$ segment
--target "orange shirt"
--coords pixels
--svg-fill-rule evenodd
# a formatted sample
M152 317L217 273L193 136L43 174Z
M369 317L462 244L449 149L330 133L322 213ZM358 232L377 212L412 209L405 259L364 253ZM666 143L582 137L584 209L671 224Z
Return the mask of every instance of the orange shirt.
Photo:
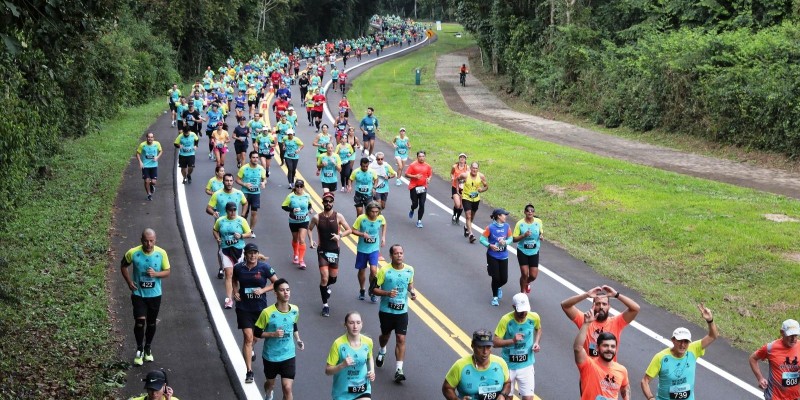
M466 162L463 168L459 168L458 162L452 166L453 176L451 183L453 188L459 189L461 188L458 181L458 177L463 173L469 172L469 168Z
M589 329L587 333L587 337L584 343L584 348L589 356L593 358L598 356L597 349L597 344L596 340L599 335L604 332L609 332L615 335L617 339L617 350L619 351L620 347L622 330L627 326L627 323L621 315L610 316L603 322L594 321L590 323ZM573 321L579 328L583 325L584 319L584 314L579 312L577 316ZM617 361L615 356L613 361Z
M602 365L601 362L594 358L587 358L583 363L578 365L578 369L580 374L581 400L594 400L601 398L611 400L615 400L619 398L620 387L629 386L627 369L619 363L613 361L607 366Z
M410 179L409 184L409 189L413 189L418 186L427 187L427 178L432 177L432 170L430 165L426 163L422 164L417 161L413 161L407 168L406 173L413 175L421 174L423 178L417 179Z
M768 379L768 385L764 392L765 400L795 400L800 398L800 385L798 385L798 376L800 373L800 364L798 360L800 357L800 345L796 345L788 349L779 338L776 340L761 347L756 353L756 357L768 360L770 375Z

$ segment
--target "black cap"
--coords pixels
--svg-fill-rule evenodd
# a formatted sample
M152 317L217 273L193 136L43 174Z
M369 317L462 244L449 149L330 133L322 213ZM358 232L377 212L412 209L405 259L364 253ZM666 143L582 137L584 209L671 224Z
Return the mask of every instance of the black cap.
M225 207L226 212L227 211L232 210L237 210L237 206L235 202L228 202Z
M257 252L259 251L258 246L254 243L247 243L244 248L244 252L245 254L251 252Z
M145 383L145 389L155 390L157 391L163 389L166 382L166 376L163 371L158 370L154 370L149 372L143 380Z
M303 180L298 179L298 180L295 181L294 186L295 187L304 187L305 183Z
M481 329L474 332L472 338L472 344L479 346L493 346L493 335L491 331L485 329Z
M491 218L494 218L500 215L509 215L509 212L506 210L502 208L498 208L493 211L491 215Z

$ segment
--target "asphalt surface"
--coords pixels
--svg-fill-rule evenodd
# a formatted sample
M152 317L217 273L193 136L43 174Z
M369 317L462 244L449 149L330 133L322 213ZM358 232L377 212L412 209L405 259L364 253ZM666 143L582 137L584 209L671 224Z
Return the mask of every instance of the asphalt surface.
M120 257L128 248L138 245L139 232L148 225L158 231L158 245L168 250L173 269L172 276L164 282L164 301L154 346L155 364L131 369L123 396L141 392L140 377L154 366L169 368L171 384L180 398L263 398L263 369L260 359L254 363L256 384L244 384L241 369L241 332L237 330L234 310L222 310L225 283L217 278L216 244L211 233L212 219L204 211L209 197L204 192L205 183L213 174L214 163L207 158L207 138L201 138L192 185L174 184L177 155L170 146L177 132L169 126L169 115L162 116L151 128L166 151L160 165L159 189L153 201L147 203L134 157L128 170L119 196L114 249ZM420 297L411 307L405 366L407 381L399 385L392 382L394 367L394 339L390 340L387 360L373 384L373 398L441 398L440 389L445 373L460 354L468 354L471 331L481 328L494 329L501 316L511 310L510 298L516 291L519 274L514 256L509 260L509 281L500 307L490 307L491 292L485 268L485 247L464 240L461 228L450 225L450 212L433 204L435 198L451 209L449 180L436 177L431 182L423 229L418 229L407 215L410 203L407 186L392 186L384 215L388 223L387 247L382 250L388 259L388 246L397 242L405 247L406 263L416 267L415 285ZM344 332L343 317L349 311L360 311L364 320L364 333L376 342L379 332L377 305L357 300L358 287L354 268L354 251L343 245L339 281L332 287L331 318L320 317L319 278L315 254L310 248L306 255L307 271L292 265L287 214L279 206L288 193L286 176L273 159L271 176L262 195L255 240L279 276L288 279L293 290L290 302L300 307L299 329L307 348L297 355L296 399L330 398L331 378L324 375L325 360L332 341ZM541 261L543 267L530 295L534 311L541 315L543 332L540 352L536 355L537 395L544 400L578 398L578 376L570 346L578 329L562 313L559 302L579 291L606 283L636 300L643 307L636 321L658 334L669 336L675 327L687 326L698 340L704 335L703 329L644 301L620 284L596 275L586 264L543 241ZM618 360L629 369L634 399L642 397L638 384L652 356L666 346L631 325L623 332ZM316 150L311 146L315 133L307 123L298 88L293 87L293 104L299 112L297 135L307 146L300 154L299 170L308 190L322 194L314 163ZM735 349L720 339L709 348L704 359L753 386L746 353ZM751 399L756 397L702 366L697 370L697 398L720 399ZM133 357L131 310L127 290L120 276L113 288L121 333L127 335L121 351L126 359ZM356 217L351 195L337 192L335 207L352 224ZM482 203L475 224L486 227L491 206ZM341 94L327 91L329 107L335 111ZM235 155L227 156L226 171L236 173ZM349 121L356 126L364 110L354 110ZM381 142L375 146L392 158L391 146ZM376 116L381 119L381 101L375 100ZM182 210L174 194L185 199L186 209ZM348 72L351 82L363 69ZM414 90L413 73L409 72L409 90ZM413 147L415 128L407 126ZM395 132L399 127L382 126L383 131ZM254 350L260 356L262 345L260 340ZM614 308L623 306L617 301L611 301ZM203 287L214 291L200 294ZM585 311L588 301L578 306ZM350 59L348 67L359 64Z

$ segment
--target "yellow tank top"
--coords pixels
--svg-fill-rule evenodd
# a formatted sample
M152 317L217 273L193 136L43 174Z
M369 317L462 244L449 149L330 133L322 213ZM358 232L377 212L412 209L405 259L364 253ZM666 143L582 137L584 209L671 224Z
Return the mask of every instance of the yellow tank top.
M483 186L479 174L473 178L470 174L468 174L464 183L462 191L462 198L469 201L476 202L480 201L480 192L477 190Z

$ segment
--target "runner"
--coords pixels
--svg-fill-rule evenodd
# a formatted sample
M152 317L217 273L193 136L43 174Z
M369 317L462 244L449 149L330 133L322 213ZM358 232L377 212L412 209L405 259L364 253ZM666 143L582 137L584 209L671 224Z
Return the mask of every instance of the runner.
M486 258L487 262L487 271L491 279L492 299L491 306L499 306L499 300L503 298L502 286L508 281L508 246L512 241L512 234L510 226L506 222L506 218L509 213L504 209L500 208L493 211L491 215L492 223L486 227L480 238L480 243L487 248Z
M245 156L247 152L252 133L249 127L247 127L247 121L243 117L238 119L238 124L234 129L233 135L234 145L237 161L237 168L241 168L242 165L246 163Z
M258 220L257 218L260 207L261 190L265 188L267 181L266 169L259 163L259 154L256 150L249 153L249 163L242 166L238 171L236 179L236 183L240 185L247 201L242 215L245 219L250 215L250 228L254 230ZM254 232L251 237L255 238Z
M326 146L326 152L318 155L317 160L317 175L320 176L323 192L335 192L337 189L337 183L338 179L336 174L342 170L342 162L340 156L334 152L334 144L329 142Z
M313 139L312 145L317 148L318 155L326 152L326 147L328 143L333 143L334 139L329 133L329 126L326 124L322 124L321 127L322 131L316 135L314 141Z
M535 360L535 353L539 352L542 332L539 313L532 312L528 297L523 293L514 294L512 301L514 311L508 313L501 318L495 330L493 342L494 347L502 348L502 357L507 364L510 371L510 379L511 385L509 394L513 395L514 388L523 400L534 400L535 378L534 364Z
M262 128L254 138L254 146L258 153L261 164L265 170L268 179L270 176L270 169L271 161L274 156L274 152L277 142L277 138L275 134L268 129Z
M348 118L346 117L344 112L340 110L339 114L334 122L335 130L335 135L337 143L341 143L347 131L349 124Z
M262 355L266 381L264 387L266 394L265 399L272 400L274 396L275 377L280 374L283 399L289 400L293 399L292 387L296 372L296 348L304 351L304 343L300 337L298 326L299 314L299 308L295 305L289 303L291 292L288 282L284 279L279 279L273 282L273 288L276 295L276 303L263 310L255 324L255 335L265 339Z
M286 162L287 172L288 186L290 190L293 188L297 167L299 160L299 153L304 147L304 143L299 138L295 137L295 130L290 128L286 131L287 137L283 140L284 154L282 154L282 160Z
M432 169L430 165L426 163L426 151L417 151L417 160L411 163L407 169L405 175L409 180L409 190L411 201L411 208L408 214L409 219L413 219L415 209L419 207L417 224L417 228L423 228L422 221L427 193L427 187L432 176Z
M310 84L309 80L305 71L301 72L298 80L297 81L298 85L300 89L300 99L303 100L305 99L308 92L309 84Z
M380 203L381 209L385 209L389 193L389 179L397 177L397 174L394 170L388 163L384 163L385 157L384 153L379 151L375 155L375 161L370 164L370 169L375 172L378 178L373 197L373 199Z
M519 264L521 276L519 281L520 285L520 292L529 293L531 290L530 285L538 277L539 254L543 232L542 223L540 219L535 217L535 207L531 204L527 204L524 210L525 218L516 223L513 234L514 236L513 240L517 245L517 259Z
M341 191L345 192L348 185L350 176L352 172L355 159L355 149L359 147L359 142L355 136L354 127L350 126L344 139L338 143L335 151L340 157L342 161L341 182L342 186Z
M171 125L172 127L176 127L177 111L177 107L179 103L181 96L181 92L178 88L178 84L173 84L172 88L168 92L168 98L169 108L171 112L171 118L172 116Z
M320 129L320 126L323 115L323 109L326 102L326 97L323 93L321 89L317 88L312 98L313 104L312 111L312 115L314 119L314 123L316 127L316 132L318 133Z
M511 400L511 384L508 366L502 358L491 354L493 343L493 334L488 330L482 329L473 332L471 345L473 353L462 358L455 362L448 372L442 385L442 392L446 400L482 400L486 399Z
M459 154L458 162L451 167L451 197L454 203L453 212L451 219L451 223L458 226L460 217L463 211L462 202L462 191L464 182L461 178L463 174L469 171L469 169L466 163L467 156L464 152ZM468 237L472 228L465 224L465 237Z
M309 215L312 210L311 197L304 190L304 180L297 180L294 185L291 193L288 194L281 206L283 210L289 212L289 225L292 237L293 259L292 264L299 264L299 269L306 270L306 265L304 258L306 250L306 245L305 241L310 219Z
M198 135L198 138L201 133L202 123L205 119L200 113L193 102L188 103L188 109L182 113L182 118L186 127L187 125L191 131Z
M480 194L488 190L488 186L486 178L479 170L479 163L473 162L470 166L470 171L461 174L457 179L459 182L463 181L463 186L461 192L462 204L462 208L465 212L465 219L464 234L468 239L470 243L474 243L476 239L471 230L472 223L479 207L480 201Z
M266 293L273 289L273 284L278 278L274 270L265 262L259 260L259 249L255 243L247 243L244 248L244 261L238 263L233 267L232 278L232 287L236 304L237 327L242 330L243 336L242 354L247 368L245 383L252 383L254 378L252 366L253 357L252 357L255 340L254 331L255 325L261 314L268 304Z
M212 135L212 140L214 157L218 166L225 164L225 156L228 151L228 144L230 141L230 137L227 131L228 127L226 123L221 122L217 124L217 128Z
M361 121L359 126L362 132L363 140L362 156L365 155L373 154L376 134L379 130L379 121L374 115L374 107L367 107L367 114Z
M330 70L333 91L336 92L340 73L339 72L334 63L335 59L333 60L331 64L331 72ZM345 60L345 64L346 66L346 62Z
M338 107L341 114L342 110L344 112L344 116L345 118L349 118L349 112L351 108L348 100L346 95L343 95L341 99L338 104Z
M279 152L281 159L280 165L285 165L285 142L289 129L294 130L293 124L288 121L288 116L285 118L282 117L280 121L276 125L276 135L279 148Z
M179 101L176 105L176 110L174 114L173 118L176 118L177 124L178 133L180 134L183 130L184 126L186 126L185 121L183 118L184 113L189 109L188 105L187 100L184 96L180 96Z
M216 129L218 129L220 125L224 124L224 116L220 108L218 103L215 102L211 104L211 109L207 111L207 117L208 123L206 127L206 135L209 139L209 159L216 160L215 156L215 152L213 136ZM227 129L227 127L223 127L222 129Z
M177 136L174 142L175 148L179 149L179 158L178 163L183 179L182 184L191 183L191 177L195 164L195 155L199 141L198 137L195 133L191 132L188 126L183 126L183 132Z
M584 314L575 306L580 302L588 298L593 298L591 327L585 337L584 346L587 354L591 357L599 357L599 345L598 335L605 332L613 334L615 343L615 354L621 340L621 335L624 328L634 320L638 314L640 307L634 300L618 292L610 286L605 285L596 287L582 294L573 296L561 302L562 309L570 320L580 328L584 323ZM616 298L626 306L626 310L619 315L609 316L609 303L610 297Z
M800 399L800 385L798 385L798 377L800 377L800 365L798 361L800 354L800 347L797 343L800 332L800 324L795 319L787 319L782 324L780 332L780 338L766 344L752 354L749 358L749 364L757 380L759 387L764 390L764 400L793 400ZM767 360L769 365L769 379L764 378L758 364L759 360Z
M237 214L241 212L244 207L247 203L247 199L243 192L237 189L233 188L234 178L232 174L224 172L224 167L218 166L218 170L217 174L224 174L222 179L223 185L222 189L213 192L206 209L206 213L212 216L215 221L226 214L226 207L229 202L233 202L237 207ZM222 270L220 267L220 276Z
M697 360L704 355L706 348L715 341L719 334L713 319L713 315L709 309L699 303L698 308L708 325L708 334L699 341L691 342L691 332L686 328L680 327L674 330L671 339L673 347L662 350L653 357L641 381L641 388L647 400L695 399L695 374ZM657 377L657 395L653 395L650 386L650 381Z
M416 300L416 294L413 287L414 275L414 268L404 263L404 252L402 246L396 244L390 247L391 264L383 266L377 273L376 287L373 292L382 297L379 312L381 331L379 338L380 349L375 362L376 367L382 367L386 356L387 347L392 331L394 331L396 340L395 355L397 361L394 380L398 384L406 379L403 371L403 367L406 344L405 339L408 326L408 309L407 305L408 299Z
M223 166L215 166L215 175L209 179L205 189L206 193L210 196L216 192L224 188L224 180L225 170Z
M258 103L257 99L258 95L258 91L253 83L250 83L246 92L248 103L248 117L251 118L255 112L258 106Z
M213 228L213 234L220 248L220 257L222 261L222 268L224 272L225 282L226 297L224 301L224 308L229 309L233 307L232 272L234 265L242 261L245 244L244 238L249 238L253 236L246 220L237 214L237 204L232 201L227 203L225 207L226 215L217 219Z
M141 245L128 250L121 261L121 273L131 292L131 299L135 321L134 328L134 336L137 344L137 348L133 364L139 366L143 365L143 361L154 362L151 345L156 331L157 320L162 298L162 279L169 277L170 273L170 266L167 254L163 249L155 245L156 241L156 232L148 227L141 234ZM129 266L133 269L132 273L128 270Z
M316 90L317 90L316 86L309 86L309 89L304 98L304 102L307 112L308 126L314 126L314 119L315 121L313 110L315 101L314 103L313 97L316 95ZM312 79L313 82L315 77L318 79L315 75Z
M366 157L362 157L360 161L360 168L352 172L349 179L347 189L348 193L353 192L353 186L355 185L354 203L357 215L362 215L364 211L364 207L372 200L372 196L374 189L377 184L378 180L377 174L369 168L370 159Z
M154 133L148 132L146 135L146 141L139 144L136 154L139 165L142 172L142 177L147 195L147 200L152 201L152 195L156 189L158 170L158 161L163 153L160 143L154 139Z
M346 314L345 322L346 333L335 340L332 345L327 358L325 371L326 375L333 375L332 400L353 400L357 399L366 400L371 400L371 383L375 378L373 359L373 343L370 338L361 334L363 326L361 315L356 311Z
M323 212L317 214L312 217L308 230L308 237L311 248L316 248L320 273L320 293L323 305L321 315L325 317L330 317L330 307L328 301L331 294L331 286L337 282L340 251L340 239L348 235L352 232L344 216L333 210L334 192L325 192L322 197ZM318 225L318 244L312 238L312 232Z
M235 102L235 115L237 120L241 118L246 118L244 115L244 111L247 106L247 97L244 90L239 90L238 95L234 98Z
M401 186L402 184L400 177L403 175L403 170L408 157L408 153L411 147L409 139L406 135L406 128L400 128L399 135L394 138L392 144L395 150L394 155L396 161L397 167L396 186Z
M369 284L369 292L371 303L377 303L377 297L373 292L376 282L376 277L380 252L380 248L385 246L386 236L386 221L377 202L371 201L366 206L366 214L362 214L358 216L353 225L352 234L358 236L357 250L355 267L358 271L357 275L360 287L359 300L365 300L366 271L368 265L370 269Z
M574 358L579 371L580 377L581 400L596 400L601 399L616 400L620 397L624 399L631 399L627 369L615 361L618 345L616 336L609 332L601 332L597 337L597 356L590 356L585 349L585 338L591 334L591 326L594 321L594 313L591 309L581 316L583 316L580 329L573 343Z
M167 376L165 370L161 369L162 370L156 370L150 371L142 381L145 382L145 389L147 393L136 397L132 397L128 400L180 400L174 394L173 388L167 385Z

